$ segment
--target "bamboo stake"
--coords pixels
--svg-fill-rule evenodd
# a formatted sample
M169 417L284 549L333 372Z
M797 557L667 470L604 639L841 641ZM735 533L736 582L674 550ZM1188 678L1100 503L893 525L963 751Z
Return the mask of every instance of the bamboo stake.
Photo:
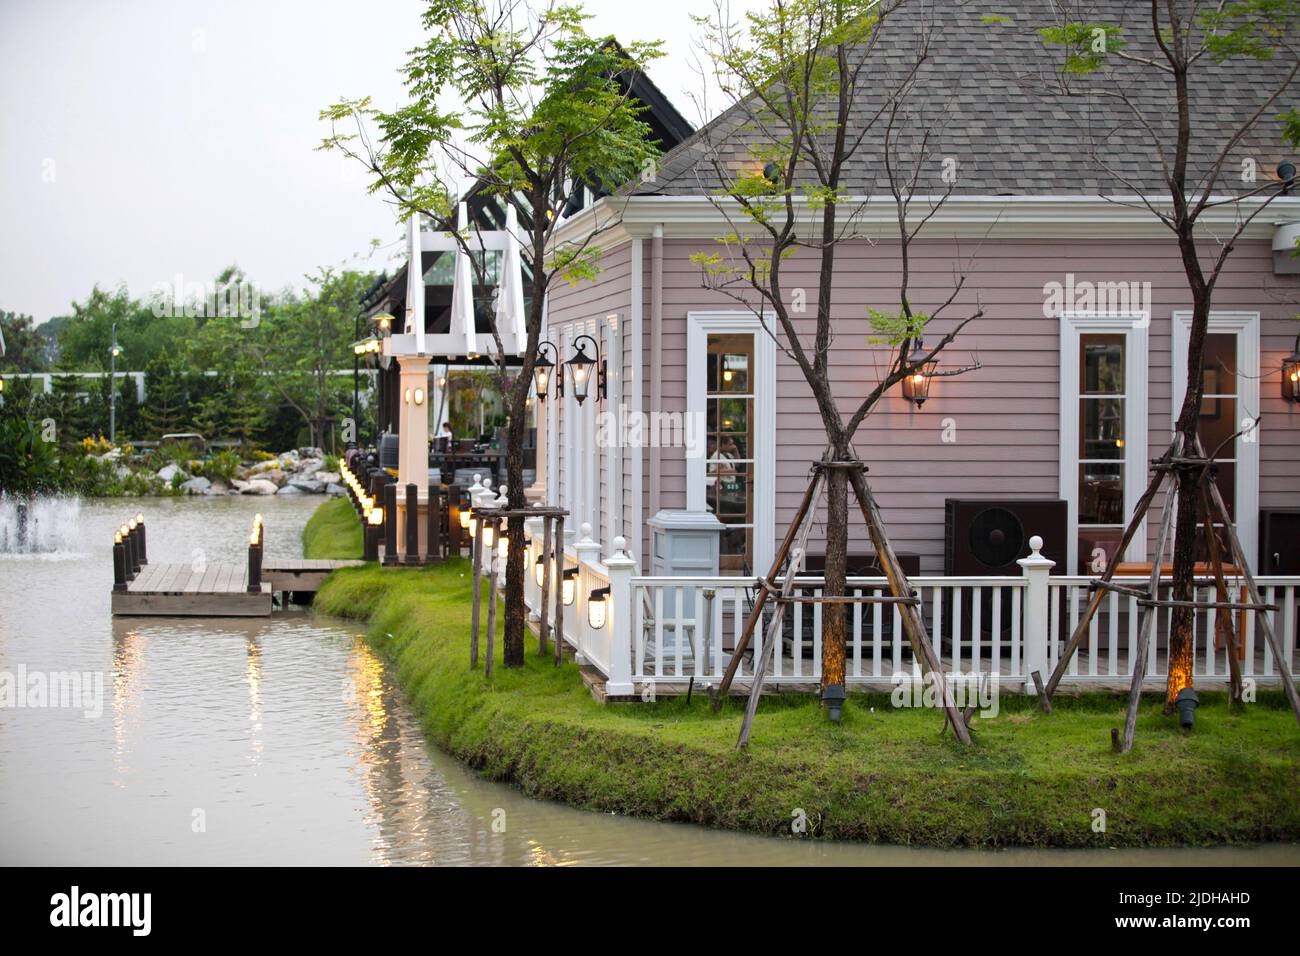
M1252 602L1260 605L1264 603L1248 564L1235 529L1229 518L1226 506L1216 483L1207 483L1212 500L1227 532L1233 560L1242 571ZM1272 628L1269 614L1257 612L1257 620L1276 660L1286 695L1300 724L1300 697L1297 693L1294 677L1289 670L1290 656L1283 654L1281 644Z
M502 529L503 522L494 519L493 523L494 527L493 544L487 557L488 585L487 591L488 601L486 652L486 675L489 679L493 675L497 604L496 585L496 552ZM483 529L480 525L480 537Z
M1132 670L1133 671L1122 741L1118 748L1118 753L1128 753L1132 747L1140 698L1145 675L1148 644L1159 609L1154 603L1143 608L1137 646L1133 651ZM1148 584L1148 597L1153 602L1157 600L1163 557L1168 544L1176 510L1177 494L1176 482L1170 481L1171 489L1162 507L1161 525L1156 554Z
M864 469L850 469L849 475L878 558L895 597L912 596L911 587L884 531L883 520L865 479ZM899 604L901 620L915 655L923 661L926 669L922 673L933 673L938 682L946 718L953 725L954 733L963 744L971 744L969 731L956 708L949 685L934 654L929 637L917 606L913 604Z
M783 627L786 605L785 601L794 587L795 579L804 560L807 535L812 523L805 521L802 525L797 546L791 552L790 561L765 639L761 660L755 660L754 672L748 701L737 744L738 749L746 749L752 724L757 708L766 669L771 659Z
M480 619L480 576L482 561L482 531L481 526L473 537L472 558L473 600L472 606L471 629L471 668L476 667L478 663ZM481 525L481 517L477 522Z
M566 519L562 513L556 520L556 536L554 544L555 557L554 566L556 578L555 597L555 666L560 666L563 661L564 633L563 628L564 607L562 598L563 594L564 527Z
M1150 506L1165 476L1164 466L1177 454L1181 447L1181 435L1176 437L1159 461L1155 474L1137 505L1116 551L1117 558L1126 552ZM1045 689L1045 695L1049 701L1064 674L1067 667L1088 629L1105 596L1105 590L1098 588L1094 592L1083 614L1065 646ZM1100 580L1107 583L1114 573L1117 560L1107 563Z
M1216 582L1216 596L1220 602L1228 602L1227 587L1217 535L1214 531L1212 519L1213 509L1208 489L1210 480L1208 471L1202 475L1200 491L1201 501L1205 513L1207 544ZM1230 680L1230 708L1238 712L1244 705L1240 661L1238 657L1238 646L1233 619L1233 609L1216 612L1216 623L1222 623L1226 637ZM1207 634L1207 644L1211 637Z
M743 630L736 644L721 682L713 693L712 708L715 713L719 712L723 700L729 690L742 657L750 642L768 597L768 588L761 588L754 605L748 616ZM800 506L775 557L766 580L772 580L780 574L792 544L806 519L823 474L818 470L810 481Z
M549 515L543 518L544 530L542 554L543 576L541 586L539 610L539 656L546 656L548 647L550 611L548 604L553 563L552 546L553 518Z

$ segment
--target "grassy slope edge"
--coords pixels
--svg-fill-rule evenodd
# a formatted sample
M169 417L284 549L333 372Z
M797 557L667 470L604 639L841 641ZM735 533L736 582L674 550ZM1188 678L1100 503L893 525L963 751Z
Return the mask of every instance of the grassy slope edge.
M346 498L338 497L324 502L313 512L302 532L304 558L312 559L360 559L363 553L362 528L352 505Z
M747 753L734 751L742 707L732 702L715 718L703 698L602 706L588 695L573 663L559 668L538 657L534 639L522 670L498 668L491 682L468 667L469 570L466 562L454 560L430 569L345 568L331 576L316 599L318 611L369 621L369 641L392 660L428 735L435 743L494 779L513 782L528 794L590 809L787 835L796 809L806 812L810 831L819 836L935 846L1123 846L1239 843L1300 838L1300 735L1280 693L1266 693L1241 716L1230 715L1223 694L1204 694L1195 732L1187 736L1161 715L1158 698L1143 704L1134 753L1118 757L1109 751L1109 729L1123 722L1123 699L1105 695L1059 698L1053 716L1039 714L1033 701L1005 694L998 717L975 721L976 746L966 750L938 732L942 722L934 710L893 709L888 695L854 695L841 725L828 724L815 700L805 696L764 699ZM1096 808L1106 811L1105 833L1092 828ZM312 541L325 542L324 518Z

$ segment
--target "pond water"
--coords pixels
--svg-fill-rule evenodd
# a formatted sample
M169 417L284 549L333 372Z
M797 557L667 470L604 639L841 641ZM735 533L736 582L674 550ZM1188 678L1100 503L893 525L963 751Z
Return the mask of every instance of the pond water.
M425 742L388 669L364 644L360 627L292 608L261 620L110 618L111 530L139 506L147 513L152 562L243 561L245 536L254 511L265 512L268 556L299 557L301 528L321 500L318 496L66 503L73 533L59 535L54 552L0 555L0 672L38 677L55 672L85 672L90 695L74 707L25 706L0 709L0 864L704 864L989 865L1031 863L1061 865L1296 864L1300 850L1285 846L1216 850L1132 851L938 851L768 838L591 813L528 799L507 786L486 782Z

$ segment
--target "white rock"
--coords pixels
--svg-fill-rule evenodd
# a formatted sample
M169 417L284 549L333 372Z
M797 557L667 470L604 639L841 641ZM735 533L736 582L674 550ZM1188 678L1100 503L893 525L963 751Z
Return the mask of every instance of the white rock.
M336 472L320 471L316 471L314 475L315 480L327 484L341 484L340 474Z
M295 454L300 457L307 458L318 458L323 459L325 454L322 448L314 447L304 447L286 454Z
M341 484L335 483L329 483L325 489L327 494L333 496L339 496L345 494L345 489Z
M200 476L187 480L180 486L188 494L205 494L211 487L211 483L209 479Z
M285 484L284 486L278 489L277 494L304 494L305 492L300 488L293 484Z
M278 489L275 483L261 478L257 478L246 483L246 487L240 492L244 494L271 495L276 494Z
M163 467L157 473L157 477L162 480L170 483L174 475L179 474L186 478L190 476L178 465L174 463Z
M324 492L324 483L312 479L296 478L289 481L286 487L294 487L303 492L318 494Z
M249 486L249 481L237 479L232 479L231 484L232 490L236 493L242 493L247 490Z
M265 460L267 461L258 462L247 469L247 474L251 476L256 475L269 470L280 468L280 462L276 459Z
M315 458L309 458L299 461L293 470L300 474L313 474L323 467L323 459Z

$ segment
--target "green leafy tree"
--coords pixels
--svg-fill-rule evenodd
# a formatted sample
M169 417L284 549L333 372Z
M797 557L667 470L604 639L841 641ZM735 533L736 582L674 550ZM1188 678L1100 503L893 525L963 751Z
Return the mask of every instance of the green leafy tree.
M28 373L45 371L48 365L44 339L34 325L32 317L0 310L0 334L4 342L4 354L0 356L0 372L24 372Z
M272 309L248 342L247 350L267 372L265 383L270 392L296 411L307 429L312 447L324 447L352 381L334 373L350 367L353 359L349 346L361 297L373 281L371 274L349 270L339 271L326 267L307 277L310 285L307 295L286 300Z
M940 168L925 117L908 105L920 68L931 56L926 8L867 0L775 0L737 25L722 6L714 16L697 18L706 51L728 97L735 122L706 128L700 134L705 160L723 185L712 201L729 228L713 247L693 255L708 285L752 309L801 372L815 400L826 438L826 460L844 463L856 460L853 444L857 430L885 394L934 360L982 310L972 311L923 348L922 337L956 300L966 280L959 268L953 287L927 309L913 301L910 265L912 243L953 187L928 188L922 170ZM867 339L882 350L881 373L864 398L843 409L839 399L847 390L832 375L834 299L835 261L841 246L870 241L856 216L864 199L845 190L848 173L876 143L883 143L882 183L895 204L898 268L897 297L889 309L868 309L862 319ZM836 598L846 593L850 473L844 466L826 470L826 545L823 594ZM846 604L831 602L822 608L822 689L845 686ZM931 670L921 633L905 616L904 624L919 664ZM790 273L796 255L815 263L814 289ZM748 131L753 155L738 157L726 131ZM907 41L882 50L894 21L907 25ZM863 88L874 91L873 110L862 110L856 97ZM930 206L912 209L919 185L921 194L939 194ZM858 382L864 371L856 367L847 373Z
M341 101L321 113L333 125L321 148L337 150L363 164L372 176L371 192L382 191L395 202L402 216L424 215L439 232L456 233L457 180L474 178L479 197L515 207L533 290L523 319L527 337L521 374L508 386L504 348L492 314L487 317L495 342L495 366L508 417L506 466L509 503L515 509L524 505L523 450L527 422L526 407L547 292L554 282L587 279L598 271L600 228L575 243L559 242L555 232L572 197L585 186L623 183L641 172L658 153L638 105L617 82L617 76L641 70L658 52L656 44L621 45L586 33L582 8L568 4L533 6L523 0L433 0L426 5L423 21L428 38L413 51L404 69L410 101L395 110L380 111L366 98ZM506 562L504 661L511 668L524 663L524 585L522 517L508 520L510 544ZM458 233L464 252L475 253L474 230ZM480 257L472 255L481 285L488 285ZM616 224L618 210L611 208L605 228Z
M1175 431L1187 456L1196 447L1204 388L1205 344L1216 285L1243 230L1296 182L1264 178L1237 183L1229 171L1237 169L1244 142L1276 121L1277 145L1300 146L1300 118L1294 108L1283 109L1295 95L1300 65L1300 0L1236 0L1214 4L1183 0L1152 0L1128 6L1140 14L1136 23L1119 23L1115 4L1079 3L1059 6L1060 20L1039 29L1046 48L1057 56L1057 69L1044 86L1056 96L1086 98L1109 107L1125 128L1143 132L1127 149L1138 149L1164 182L1168 201L1149 196L1097 147L1092 161L1139 198L1127 204L1151 214L1168 228L1178 248L1192 302L1185 398L1178 412ZM1201 469L1181 468L1178 473L1172 598L1191 602L1199 522ZM1173 608L1165 711L1172 713L1178 692L1193 685L1193 608L1187 603ZM1220 95L1217 79L1224 70L1247 71L1256 81L1249 101L1233 104L1239 114L1229 131L1207 130L1196 111ZM1225 207L1235 211L1235 222L1225 227L1201 222Z

